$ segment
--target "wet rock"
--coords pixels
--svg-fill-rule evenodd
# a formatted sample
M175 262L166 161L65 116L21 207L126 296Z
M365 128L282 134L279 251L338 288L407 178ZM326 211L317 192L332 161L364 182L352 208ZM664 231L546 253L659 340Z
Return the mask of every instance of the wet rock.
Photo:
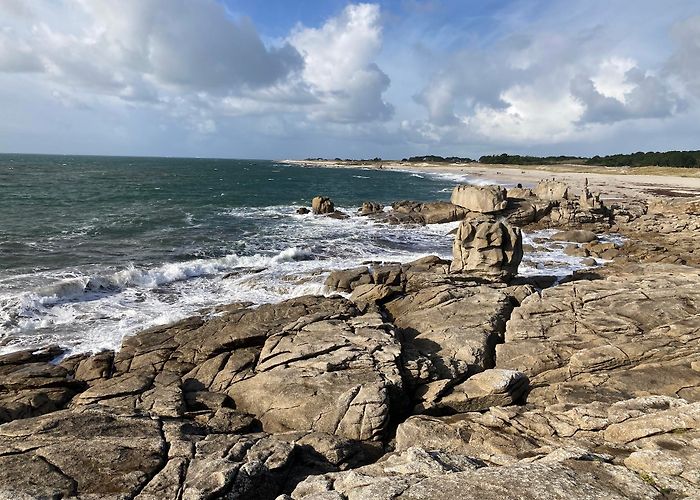
M0 423L36 416L62 409L82 388L82 384L74 379L72 372L62 366L55 365L47 361L56 357L61 351L55 347L37 351L22 351L0 356Z
M326 214L327 217L339 220L344 220L349 218L351 217L347 214L343 212L338 210L333 210L335 211Z
M552 235L551 239L555 241L567 241L579 243L586 243L598 240L597 236L594 232L586 230L570 230L568 231L561 231L556 233Z
M0 356L0 366L13 365L19 365L23 363L30 362L38 363L39 362L48 362L64 353L63 349L57 345L51 345L41 349L29 349L17 351Z
M384 207L381 203L371 202L364 202L359 210L360 215L369 215L378 213L383 212Z
M421 203L410 201L400 201L392 204L392 212L384 215L388 221L396 223L408 222L424 224L446 223L461 220L467 215L467 210L451 203L442 201Z
M460 185L454 188L451 197L451 203L472 212L483 213L492 213L501 211L505 209L507 205L506 196L506 190L499 186L494 185L484 186Z
M360 285L370 284L374 282L372 275L366 265L352 269L332 271L326 280L324 284L328 289L333 291L350 292L356 287Z
M312 199L312 212L317 215L322 214L331 214L335 212L335 208L333 203L331 199L327 197L317 196Z
M303 215L309 214L311 212L308 208L304 207L301 207L296 210L297 215L298 214Z
M586 248L581 246L575 245L567 245L564 249L564 253L569 256L580 257L587 257L590 255L590 251Z

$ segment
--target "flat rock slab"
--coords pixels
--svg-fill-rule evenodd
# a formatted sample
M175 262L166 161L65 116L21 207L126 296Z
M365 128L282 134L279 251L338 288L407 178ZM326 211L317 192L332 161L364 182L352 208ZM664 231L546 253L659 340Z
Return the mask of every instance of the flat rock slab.
M14 468L18 474L0 474L0 494L13 491L46 496L52 491L63 494L135 494L165 462L166 443L161 431L160 423L147 417L126 417L91 411L76 413L66 409L38 417L19 420L0 426L0 463L3 467ZM23 463L38 473L25 475L21 471Z
M596 461L568 460L554 463L538 462L517 464L505 467L485 467L479 462L462 455L441 451L428 451L416 446L402 452L389 455L377 463L350 471L309 477L298 485L290 496L294 500L338 500L348 498L359 500L443 500L447 498L475 498L493 500L516 498L525 500L614 499L661 499L661 493L626 468Z
M186 393L207 391L224 395L233 383L249 376L254 367L258 355L268 337L288 328L296 328L329 318L348 318L356 315L358 311L352 303L340 297L330 298L305 296L276 304L267 304L254 309L233 306L223 314L206 321L197 317L189 318L173 325L151 329L125 339L122 348L114 359L114 373L110 378L96 381L70 403L75 408L95 404L125 412L144 412L152 415L172 418L183 416L188 410Z
M596 401L585 404L557 404L546 407L528 406L493 407L484 413L472 412L445 417L419 415L410 417L398 427L396 437L396 450L400 452L409 449L417 443L426 448L466 455L492 465L507 466L534 461L559 462L574 457L590 460L612 461L647 475L648 481L690 497L700 496L700 474L695 464L700 464L700 403L689 403L683 399L665 396L647 396L622 401L612 404Z
M353 439L374 440L382 438L393 406L402 389L402 381L399 364L401 348L391 329L381 323L381 318L376 314L380 327L366 326L368 318L360 317L350 320L321 321L269 337L263 347L256 365L249 377L232 385L228 393L235 402L237 408L257 416L267 431L276 432L292 430L321 431Z
M700 374L691 367L700 357L700 273L687 267L647 265L645 275L622 275L594 281L577 281L558 286L530 296L514 312L506 327L505 343L496 347L497 367L522 371L529 376L533 387L529 400L547 403L606 401L611 402L653 394L679 396L691 401L700 401Z

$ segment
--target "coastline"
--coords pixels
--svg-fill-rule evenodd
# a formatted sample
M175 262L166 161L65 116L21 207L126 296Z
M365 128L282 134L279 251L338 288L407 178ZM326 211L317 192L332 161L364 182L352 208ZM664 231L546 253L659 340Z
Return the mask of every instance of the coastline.
M236 302L124 338L120 350L67 356L58 345L0 355L0 435L1 497L23 494L28 497L208 498L278 500L373 498L384 491L423 500L464 496L543 498L629 498L619 492L635 491L638 499L700 497L700 481L694 473L700 460L700 256L695 236L700 230L700 198L641 199L631 196L608 206L588 190L572 196L575 187L549 181L532 190L519 190L509 199L503 187L459 187L457 202L398 202L389 213L376 206L366 215L412 228L446 219L459 223L453 239L452 260L429 255L407 263L368 262L359 267L332 271L324 283L329 295L305 295L254 307L248 302ZM566 255L588 258L594 266L566 277L520 275L517 268L534 245L524 242L523 231L545 227L552 232L539 238L560 245ZM323 198L310 215L318 220L337 215L329 198ZM626 238L622 246L609 238L615 234Z
M483 180L488 183L517 185L521 184L526 187L532 187L540 181L554 178L580 188L587 178L590 189L600 192L604 199L622 199L630 197L654 198L660 196L700 196L700 169L666 169L675 175L679 170L688 170L688 176L659 174L660 168L653 169L649 168L587 167L579 165L543 165L525 166L472 163L468 164L414 163L395 161L367 162L319 160L302 160L284 159L278 163L327 168L375 169L406 171L423 174L441 174L462 175Z

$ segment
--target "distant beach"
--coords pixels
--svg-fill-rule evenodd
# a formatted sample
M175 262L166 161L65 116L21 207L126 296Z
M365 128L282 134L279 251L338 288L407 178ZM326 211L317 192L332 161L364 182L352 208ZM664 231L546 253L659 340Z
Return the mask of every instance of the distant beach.
M451 164L439 163L421 163L394 161L368 162L321 160L281 160L282 163L331 168L361 168L407 171L419 173L438 173L467 176L472 179L482 179L486 183L532 186L541 180L554 178L581 187L587 178L591 188L602 193L606 199L616 199L631 196L653 197L660 196L686 196L700 195L700 169L656 168L648 168L592 167L572 164L550 165L501 165L474 163Z

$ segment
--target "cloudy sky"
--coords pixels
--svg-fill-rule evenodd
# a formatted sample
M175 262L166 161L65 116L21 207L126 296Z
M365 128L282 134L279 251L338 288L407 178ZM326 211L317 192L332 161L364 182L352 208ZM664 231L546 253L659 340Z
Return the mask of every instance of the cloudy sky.
M700 149L700 1L691 0L401 0L358 3L333 0L0 0L0 152L23 152L266 158L321 156L397 158L426 153L477 157L486 153L557 154L591 155L642 150Z

